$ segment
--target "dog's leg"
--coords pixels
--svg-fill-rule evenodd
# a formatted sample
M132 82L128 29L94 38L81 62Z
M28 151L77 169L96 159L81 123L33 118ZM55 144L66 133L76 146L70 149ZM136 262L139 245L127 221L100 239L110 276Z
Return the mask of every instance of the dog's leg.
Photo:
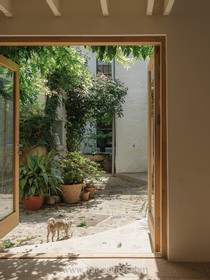
M52 243L54 241L54 237L56 232L57 231L53 230L52 235Z
M57 240L61 239L59 237L59 230L57 230Z
M47 244L49 241L49 236L50 232L49 228L47 228Z
M68 228L66 228L65 231L65 236L68 237L69 236L68 232Z

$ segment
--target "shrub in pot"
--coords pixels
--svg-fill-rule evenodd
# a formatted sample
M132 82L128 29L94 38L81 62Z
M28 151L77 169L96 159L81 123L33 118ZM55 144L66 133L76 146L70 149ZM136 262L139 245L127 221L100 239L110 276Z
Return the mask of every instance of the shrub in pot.
M20 169L20 199L23 203L24 208L31 210L36 210L40 208L44 200L44 196L49 196L53 193L58 193L60 190L60 184L63 182L59 174L57 174L54 168L53 154L49 153L48 155L44 156L37 155L33 156L28 156L26 162Z
M60 163L61 170L62 176L64 183L61 187L62 194L64 202L69 203L77 203L79 199L83 184L84 184L84 180L90 177L95 177L99 176L101 172L99 168L98 164L92 161L86 157L81 155L80 152L76 151L74 152L69 152L64 156L61 158Z
M90 192L89 198L94 198L95 192L95 188L96 190L94 180L92 179L88 179L86 182L85 191Z

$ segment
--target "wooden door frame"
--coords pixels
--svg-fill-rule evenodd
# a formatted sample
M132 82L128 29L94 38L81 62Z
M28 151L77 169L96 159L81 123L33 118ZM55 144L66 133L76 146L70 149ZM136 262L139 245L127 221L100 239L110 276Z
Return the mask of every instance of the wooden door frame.
M161 208L161 203L160 180L160 130L160 72L160 47L156 45L153 54L148 65L148 123L148 222L150 231L150 235L152 240L153 249L155 252L159 252L161 247L160 236L161 232L160 227L161 216L160 218ZM152 99L152 71L154 71L154 96ZM153 214L152 212L152 195L154 195L154 199ZM152 194L152 184L154 184L154 194ZM154 165L153 175L152 173L153 163ZM151 122L153 115L153 125ZM153 102L153 109L152 106L152 101ZM152 158L154 154L154 159Z
M18 65L9 59L1 55L0 56L0 66L3 66L9 69L14 72L14 87L13 100L14 104L13 117L13 169L13 213L10 214L2 220L0 222L0 226L1 230L0 234L0 238L7 234L10 231L19 223L19 69Z
M149 36L134 36L129 36L24 36L0 36L0 46L38 46L43 45L52 46L70 45L68 46L101 45L155 45L160 46L160 72L161 76L160 83L160 149L160 160L159 164L160 174L160 198L161 208L160 215L161 219L160 230L161 234L160 239L160 252L163 257L167 257L167 239L168 235L167 222L168 215L167 214L167 127L166 104L166 36L155 35Z

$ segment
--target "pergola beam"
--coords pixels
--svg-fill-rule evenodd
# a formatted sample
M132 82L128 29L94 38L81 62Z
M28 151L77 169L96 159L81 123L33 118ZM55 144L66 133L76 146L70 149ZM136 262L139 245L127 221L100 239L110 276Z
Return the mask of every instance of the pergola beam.
M109 0L100 0L102 12L103 16L109 16L108 1Z
M147 0L147 10L146 14L149 16L151 16L153 13L154 5L154 1L156 0Z
M169 15L171 11L174 4L175 0L164 0L164 10L163 15Z
M12 0L0 0L0 11L2 11L5 15L5 16L10 17L14 16L12 14L12 8L11 10L12 4Z
M60 0L46 0L47 4L48 4L52 11L55 16L61 16L60 7Z

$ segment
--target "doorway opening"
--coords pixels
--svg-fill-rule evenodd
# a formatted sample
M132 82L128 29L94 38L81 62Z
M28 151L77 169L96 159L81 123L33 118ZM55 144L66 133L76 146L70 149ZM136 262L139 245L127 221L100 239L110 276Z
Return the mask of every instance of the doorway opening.
M27 43L25 38L14 38L13 43L8 41L8 37L4 44L7 45L46 45L44 44L53 45L92 45L132 45L149 44L154 45L159 52L159 65L156 69L156 75L159 75L159 99L156 104L159 104L159 110L155 116L154 122L159 126L156 129L155 136L158 128L159 137L156 137L157 141L155 145L155 150L157 155L155 165L155 172L151 174L149 172L148 177L149 182L151 182L155 175L155 183L159 190L159 197L155 197L155 205L159 207L155 210L157 215L157 219L150 219L150 232L155 250L153 251L160 253L165 257L167 254L167 226L166 222L167 214L166 208L167 204L166 197L166 192L167 188L166 183L166 132L166 118L165 75L165 37L153 37L127 37L129 38L121 37L109 37L71 38L59 38L59 43L56 38L27 38ZM149 149L150 153L150 156L154 155L154 151ZM152 189L149 193L150 200L152 197ZM150 68L148 74L149 76L152 72ZM1 45L4 41L1 37ZM149 147L153 147L149 142ZM159 149L159 155L157 152Z

